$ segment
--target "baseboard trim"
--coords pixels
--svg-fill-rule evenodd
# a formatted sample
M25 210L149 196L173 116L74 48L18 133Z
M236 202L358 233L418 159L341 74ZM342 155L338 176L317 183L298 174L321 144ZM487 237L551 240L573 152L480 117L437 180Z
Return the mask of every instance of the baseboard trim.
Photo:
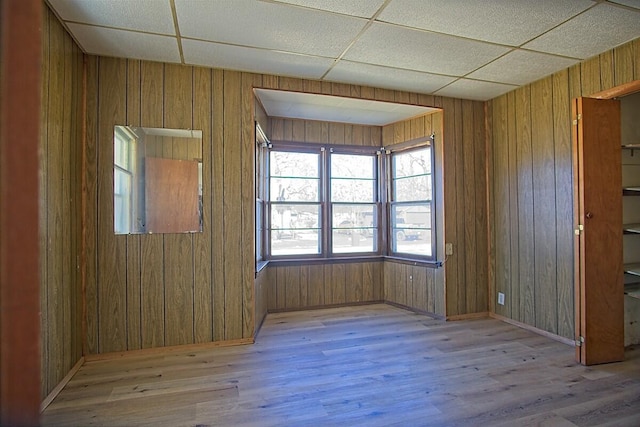
M82 367L85 362L85 358L81 357L78 361L67 374L58 384L48 395L42 402L40 406L40 412L42 413L53 401L77 372Z
M297 307L278 309L268 309L267 314L278 313L305 311L318 310L336 308L367 305L382 304L386 302L382 300L376 300L374 301L352 302L348 303L344 303L321 305L315 306Z
M253 337L233 340L219 341L195 344L189 344L172 346L158 347L144 349L123 351L98 354L86 355L84 360L87 362L102 360L109 360L140 356L145 356L184 351L184 352L211 349L209 348L226 347L253 344L255 341Z
M445 317L429 311L419 309L394 302L390 301L384 301L385 304L393 306L402 309L418 314L425 315L434 319L439 320L446 320Z
M546 337L570 346L575 348L575 344L574 340L570 339L554 334L524 323L499 315L495 313L489 313L490 317L513 325Z
M474 320L479 319L485 318L489 318L489 312L479 312L477 313L472 313L459 315L447 316L445 320L449 321Z

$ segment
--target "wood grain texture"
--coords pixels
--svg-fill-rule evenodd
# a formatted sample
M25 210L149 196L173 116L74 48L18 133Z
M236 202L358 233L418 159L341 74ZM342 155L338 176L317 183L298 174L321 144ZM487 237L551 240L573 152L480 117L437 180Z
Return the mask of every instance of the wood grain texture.
M531 87L526 87L516 91L516 129L517 147L518 219L518 240L519 274L518 282L514 283L519 287L519 301L514 301L513 304L518 304L519 319L515 319L527 324L535 325L535 276L536 272L534 238L535 240L533 209L533 183L534 175L531 128Z
M557 259L562 261L557 263L557 275L558 327L557 334L564 337L572 336L574 323L574 300L573 283L574 277L572 265L569 261L574 255L573 240L573 200L572 193L557 191L556 196L556 216L557 238L556 243ZM554 74L553 79L553 114L555 174L555 187L558 188L567 183L572 183L572 146L570 129L566 128L566 123L571 121L571 113L568 83L569 79L567 70Z
M515 91L514 105L508 102L506 108L501 105L510 94L490 101L493 128L489 137L492 155L491 191L494 197L489 207L493 232L489 247L495 250L495 269L496 291L503 277L506 281L510 276L511 298L507 297L510 308L497 306L495 312L501 314L510 310L513 319L572 339L574 326L573 263L573 206L569 198L573 193L573 182L570 172L571 159L570 148L571 122L569 116L570 100L580 96L588 96L619 85L627 84L638 78L638 39L564 70L533 84L527 85ZM510 183L517 185L517 204L510 214L518 218L517 228L513 223L507 229L504 220L506 199L500 197L501 189ZM516 168L510 168L511 164L500 161L503 148L513 140L509 132L503 132L495 125L506 120L508 129L515 119ZM501 262L500 258L507 250L512 251L517 247L519 273L516 277L506 271L513 266ZM517 246L505 240L502 235L505 229L512 233Z
M556 241L557 236L556 223L555 159L553 127L552 90L552 78L545 78L531 85L532 147L533 175L533 189L534 251L537 267L534 281L535 291L535 301L536 327L557 334L557 283L556 268L557 264Z
M98 219L98 279L98 350L103 353L125 349L127 340L126 327L126 236L114 236L113 215L113 124L122 123L126 120L126 60L111 58L102 58L99 63L99 95L98 108L101 113L98 122L98 183L97 187Z
M194 286L193 243L191 234L165 234L164 239L164 317L165 345L173 345L190 344L194 342L194 296L193 292ZM163 119L164 127L183 129L192 128L193 117L192 113L193 87L193 68L166 64L164 71L163 111L164 115ZM186 153L175 152L181 149L185 150L183 145L179 147L173 144L173 158L178 159L186 157Z
M242 258L243 254L242 237L239 233L243 230L242 221L241 169L236 166L241 164L242 107L241 90L241 72L224 71L223 82L224 94L224 139L223 156L224 160L223 173L224 186L223 190L224 226L223 234L224 248L224 273L225 339L234 339L242 336L242 320L243 311Z
M622 188L620 107L620 102L616 100L599 100L587 98L577 98L577 111L582 117L578 122L578 137L576 142L578 150L578 169L575 173L580 187L579 221L585 228L580 240L580 252L582 280L579 285L581 301L580 330L586 341L581 349L581 362L585 364L607 363L621 360L624 356L624 314L622 236L622 200L620 192Z
M129 235L126 238L127 254L127 349L133 350L142 349L141 329L141 312L140 308L142 303L140 299L142 290L141 271L141 240L145 237L138 235ZM141 82L141 61L127 61L127 91L126 124L130 126L140 126L141 120L140 88Z
M492 127L494 139L501 140L502 144L495 144L493 148L493 197L494 207L493 211L495 252L494 256L495 268L495 294L492 298L496 298L499 291L505 293L510 288L511 272L510 215L509 190L508 142L507 119L507 95L492 101L493 119ZM507 316L510 306L495 305L495 313Z
M42 5L43 22L40 47L42 56L40 97L41 103L39 156L39 182L40 212L38 220L40 240L39 280L40 298L41 362L40 397L46 397L81 357L83 344L82 327L82 292L79 266L82 249L81 181L82 165L82 75L83 59L78 47L66 32L55 16L46 6ZM89 246L86 254L90 257L93 250Z
M637 425L640 419L636 403L640 397L640 358L637 349L629 349L625 363L589 368L577 365L572 360L572 349L566 345L494 319L482 319L444 322L386 305L363 306L274 314L268 316L254 345L171 352L155 355L142 355L86 363L44 413L42 426L73 425L188 425L354 425L383 426L392 425L457 426L570 425Z
M196 233L193 238L194 274L194 343L201 343L213 341L213 302L212 227L212 206L213 202L212 191L213 170L212 165L212 125L211 121L212 109L212 71L204 68L195 68L193 79L194 108L193 115L193 128L202 130L202 142L201 147L203 186L202 202L203 206L202 218L203 222L203 233Z
M162 235L147 235L141 238L141 281L144 285L141 292L141 330L142 348L160 347L165 345L164 316L164 276L163 261L164 243ZM141 125L147 127L163 127L163 114L164 68L163 64L142 62L141 67Z

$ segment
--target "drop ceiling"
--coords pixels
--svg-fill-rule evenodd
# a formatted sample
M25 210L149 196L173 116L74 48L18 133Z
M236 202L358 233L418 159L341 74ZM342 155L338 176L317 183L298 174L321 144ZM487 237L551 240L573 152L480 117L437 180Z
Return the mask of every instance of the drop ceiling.
M84 51L90 54L194 65L352 84L477 100L488 100L634 39L640 37L640 0L591 1L587 0L196 0L48 0L49 4Z

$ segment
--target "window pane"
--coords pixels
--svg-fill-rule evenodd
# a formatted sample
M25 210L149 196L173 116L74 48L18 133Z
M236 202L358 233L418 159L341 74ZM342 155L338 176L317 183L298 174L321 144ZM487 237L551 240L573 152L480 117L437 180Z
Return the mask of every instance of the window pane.
M115 233L129 233L130 228L131 206L131 176L128 174L118 169L114 169L114 227Z
M376 202L375 179L375 156L368 155L331 154L331 200L334 202Z
M299 178L308 177L319 178L319 154L315 153L303 153L276 151L270 151L270 176L287 177L295 177Z
M369 155L334 154L331 154L331 172L332 178L355 178L374 179L375 176L374 171L375 161L376 157Z
M114 157L114 164L124 169L129 170L129 148L133 141L131 140L124 133L117 131L115 132Z
M333 202L375 202L375 182L372 180L337 179L336 179L331 179L331 198Z
M394 178L431 174L431 163L430 146L418 149L399 153L393 155L393 174Z
M395 201L418 201L431 200L432 197L431 192L431 175L421 175L419 176L406 177L393 180L394 189L393 189Z
M391 243L393 252L403 253L427 256L432 256L431 213L431 205L427 203L412 204L392 205L391 210Z
M354 205L334 204L332 218L332 253L359 252L373 252L377 251L377 210L375 204L361 205Z
M281 201L296 202L307 201L314 202L319 200L319 179L299 178L271 178L270 183L270 201Z
M320 254L320 206L317 204L308 205L282 204L273 204L271 207L271 228L270 232L271 240L271 255Z

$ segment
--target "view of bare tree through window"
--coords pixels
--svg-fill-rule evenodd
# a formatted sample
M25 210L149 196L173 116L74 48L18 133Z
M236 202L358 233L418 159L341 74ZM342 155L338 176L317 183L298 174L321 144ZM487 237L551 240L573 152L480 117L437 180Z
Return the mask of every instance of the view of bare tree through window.
M330 179L331 185L332 253L349 253L372 252L377 251L377 203L376 156L372 155L350 154L331 154L330 159L331 168Z
M270 154L270 198L271 206L270 221L271 255L316 254L321 253L320 238L321 234L320 174L320 153L304 153L272 150Z
M392 154L392 190L391 213L391 247L393 252L428 256L432 255L431 222L432 179L431 174L431 147L423 147L418 149L408 150Z
M380 242L388 241L390 254L429 256L433 254L431 205L432 201L432 167L431 147L424 145L392 152L386 161L380 162L374 149L366 150L346 147L322 149L318 147L301 148L293 145L275 148L269 151L267 219L268 248L270 256L327 256L347 254L372 254L387 253L379 248ZM390 168L389 179L379 179L383 174L379 167ZM390 199L386 200L387 191L380 185L389 186ZM388 216L384 222L379 219L383 213ZM381 203L388 202L388 209ZM387 224L387 230L381 224Z

